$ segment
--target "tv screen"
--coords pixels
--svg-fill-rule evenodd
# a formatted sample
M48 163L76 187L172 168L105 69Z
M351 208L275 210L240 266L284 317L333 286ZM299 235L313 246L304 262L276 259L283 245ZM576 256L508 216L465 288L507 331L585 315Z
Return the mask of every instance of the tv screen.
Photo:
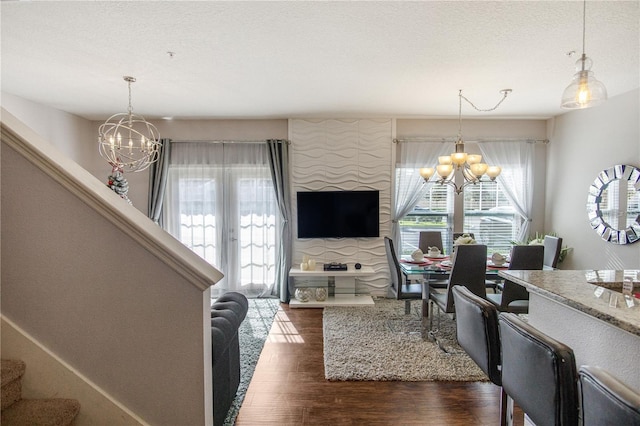
M297 193L297 212L298 238L338 238L379 237L379 191L366 190L364 191L314 191Z

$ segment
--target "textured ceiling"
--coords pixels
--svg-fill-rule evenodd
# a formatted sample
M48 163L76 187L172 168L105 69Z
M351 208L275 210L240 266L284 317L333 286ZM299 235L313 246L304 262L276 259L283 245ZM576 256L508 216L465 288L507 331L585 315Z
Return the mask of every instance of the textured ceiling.
M2 91L92 119L102 119L127 109L127 90L123 75L135 76L138 81L132 85L134 111L147 117L202 118L386 117L456 117L458 110L458 88L480 108L490 108L498 102L501 89L510 88L514 91L496 112L479 114L468 105L463 105L464 116L530 118L560 115L559 100L574 72L574 63L582 50L582 1L311 2L218 2L210 1L116 2L4 1L0 3ZM586 54L593 59L595 76L606 84L610 97L640 87L640 21L639 0L631 1L587 1Z

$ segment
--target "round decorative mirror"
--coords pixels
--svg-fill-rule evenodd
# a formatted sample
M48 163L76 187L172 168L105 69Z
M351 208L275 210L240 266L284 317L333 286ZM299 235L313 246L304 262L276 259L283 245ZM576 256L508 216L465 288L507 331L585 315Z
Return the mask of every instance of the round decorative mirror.
M587 202L587 210L591 226L604 240L617 244L629 244L640 240L640 169L629 165L616 165L601 172L590 187Z

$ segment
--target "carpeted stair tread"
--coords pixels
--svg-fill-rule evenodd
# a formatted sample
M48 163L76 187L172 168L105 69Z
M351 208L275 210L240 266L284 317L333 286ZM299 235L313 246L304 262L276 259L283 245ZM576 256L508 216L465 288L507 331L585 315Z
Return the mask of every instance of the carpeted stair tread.
M57 398L58 399L22 399L1 412L1 425L6 426L60 426L72 424L80 409L80 405L78 400Z
M24 374L26 368L26 364L22 361L18 360L12 360L2 359L1 362L1 385L4 386L8 383L20 377Z
M25 363L21 361L11 360L1 360L1 410L5 409L22 398L22 383L21 379L25 371Z

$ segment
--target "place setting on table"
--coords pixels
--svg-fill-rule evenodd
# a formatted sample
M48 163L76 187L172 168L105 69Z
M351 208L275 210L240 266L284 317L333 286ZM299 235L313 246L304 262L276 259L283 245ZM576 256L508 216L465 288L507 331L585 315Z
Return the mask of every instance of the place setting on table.
M449 259L449 256L441 253L437 247L430 247L428 253L423 253L421 249L417 249L409 256L402 256L401 262L407 264L421 266L428 266L440 263Z
M509 268L509 259L501 254L496 252L492 254L492 255L487 261L487 270L505 270Z
M417 249L410 255L403 255L400 261L402 270L406 275L423 274L439 274L446 273L450 270L451 264L450 256L442 253L440 251L437 247L430 247L428 251L424 254L421 249Z
M419 249L415 250L411 255L403 255L400 261L404 273L409 275L418 274L429 274L433 273L438 274L447 273L451 270L453 262L451 256L441 253L437 247L429 247L429 251L424 253ZM487 258L487 273L494 274L501 270L506 270L510 268L509 257L496 252Z

